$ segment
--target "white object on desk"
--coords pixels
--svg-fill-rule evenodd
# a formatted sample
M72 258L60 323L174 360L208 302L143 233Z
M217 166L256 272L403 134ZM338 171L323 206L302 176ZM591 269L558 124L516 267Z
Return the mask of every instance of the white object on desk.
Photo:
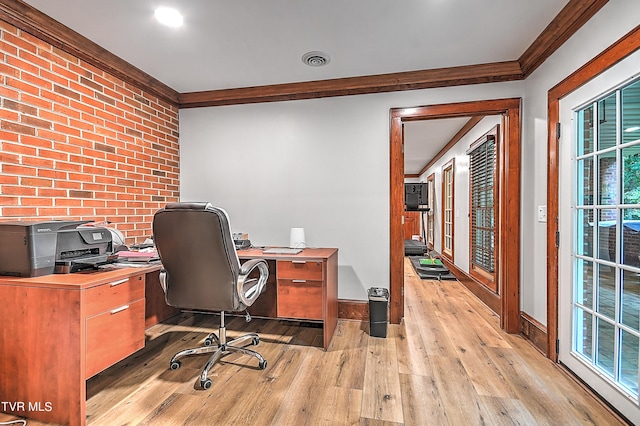
M306 246L305 237L305 233L304 228L291 228L290 237L290 243L289 248L305 248Z

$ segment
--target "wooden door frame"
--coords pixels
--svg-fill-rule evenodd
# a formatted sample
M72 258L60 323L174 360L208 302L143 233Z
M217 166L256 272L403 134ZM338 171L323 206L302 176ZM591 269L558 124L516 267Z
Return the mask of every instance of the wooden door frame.
M499 265L498 278L501 285L501 310L500 314L501 328L510 333L520 333L520 216L521 204L520 200L521 184L520 170L521 166L521 98L511 98L436 105L409 108L391 108L390 113L390 323L399 324L404 316L404 249L402 219L404 208L404 179L403 122L430 119L449 118L482 115L503 115L505 119L503 158L503 172L499 177L501 183L500 228L499 235L503 236L498 242L499 251L498 258Z
M640 24L620 39L548 91L548 124L547 207L548 218L547 227L547 319L548 357L557 362L558 358L558 284L558 248L556 240L558 229L559 190L558 186L559 174L558 154L559 156L558 131L560 108L560 100L581 87L586 83L613 66L628 56L640 49Z

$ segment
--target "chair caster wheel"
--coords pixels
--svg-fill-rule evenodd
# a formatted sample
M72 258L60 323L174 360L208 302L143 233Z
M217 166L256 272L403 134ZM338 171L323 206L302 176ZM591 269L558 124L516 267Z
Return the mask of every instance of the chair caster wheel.
M267 361L265 360L259 362L259 368L262 370L266 369L267 365Z
M173 370L177 370L183 364L179 361L171 361L169 364L169 368Z
M259 344L260 342L260 341L259 337L256 337L252 339L252 344L255 346Z
M204 345L207 346L211 346L213 343L213 339L207 338L204 341Z
M201 380L200 385L203 390L207 390L211 388L212 386L212 380L210 379L206 379L205 381L202 381Z

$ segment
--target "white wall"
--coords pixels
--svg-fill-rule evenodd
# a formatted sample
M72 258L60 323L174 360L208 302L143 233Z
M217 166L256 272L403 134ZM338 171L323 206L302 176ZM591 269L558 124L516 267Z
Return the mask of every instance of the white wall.
M524 243L521 250L521 266L523 282L521 290L521 309L542 323L546 325L546 297L546 268L541 266L546 264L547 259L546 246L546 223L537 222L537 205L547 205L547 92L554 86L627 33L640 24L640 2L636 0L611 0L569 40L525 81L523 112L522 180L523 184L522 211L522 235Z
M283 245L288 243L289 227L305 227L308 245L339 248L339 298L366 300L366 289L373 286L389 287L389 108L523 96L522 208L521 309L542 323L546 323L546 269L540 266L546 264L546 224L537 222L536 207L546 204L546 98L550 88L640 23L637 0L612 0L526 81L299 101L180 110L181 179L182 200L207 200L226 208L230 214L234 231L247 232L255 244Z
M180 110L181 198L186 201L205 200L221 206L229 212L234 232L247 232L254 245L287 245L290 227L304 227L308 246L339 247L339 298L365 300L368 287L389 287L389 112L390 108L516 96L522 91L522 82L509 83L298 101Z

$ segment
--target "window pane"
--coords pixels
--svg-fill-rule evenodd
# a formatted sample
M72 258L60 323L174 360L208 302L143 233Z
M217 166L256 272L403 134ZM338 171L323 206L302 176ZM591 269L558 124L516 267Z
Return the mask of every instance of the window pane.
M624 270L622 271L621 296L621 323L635 330L640 330L640 274Z
M614 360L615 326L606 321L599 318L596 319L597 325L597 342L596 354L597 356L596 363L606 373L613 377L614 367Z
M621 349L620 382L636 394L638 390L638 366L639 346L640 342L638 337L626 331L622 330L621 337Z
M577 237L576 252L581 255L593 257L593 242L594 234L593 209L577 209Z
M593 152L593 115L594 107L592 105L578 112L578 120L577 143L578 148L577 152L578 156L591 153Z
M577 162L577 205L582 206L593 205L594 196L593 185L593 158L586 158Z
M625 143L640 140L640 80L622 90L622 141Z
M617 215L618 211L615 209L602 209L597 211L599 217L598 224L598 231L599 235L598 240L598 259L614 262L616 261L617 244Z
M617 204L617 191L618 187L617 182L617 172L616 153L614 151L598 155L597 158L599 170L598 173L598 193L599 204L604 205L610 205Z
M590 309L593 309L593 262L578 259L577 263L577 276L575 301Z
M622 256L621 263L629 266L640 267L640 209L623 209L622 212L623 221L622 234L622 245L621 252Z
M633 145L622 150L623 169L622 188L623 204L640 204L640 145Z
M597 289L597 312L613 320L615 317L615 302L616 298L615 285L615 268L599 264L597 269L598 271L598 278L596 283Z
M606 98L598 102L598 117L599 121L598 144L598 150L601 150L612 147L616 145L616 94L614 93Z
M576 321L575 330L576 336L575 340L576 344L576 351L590 360L594 359L593 358L592 344L593 330L592 315L578 307L576 310Z

